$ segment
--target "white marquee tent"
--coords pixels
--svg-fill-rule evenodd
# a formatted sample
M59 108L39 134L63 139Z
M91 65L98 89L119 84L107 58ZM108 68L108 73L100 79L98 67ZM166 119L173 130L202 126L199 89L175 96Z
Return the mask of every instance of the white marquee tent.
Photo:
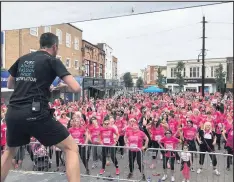
M182 8L186 8L207 5L216 4L222 2L215 2L209 1L211 2L1 2L1 30L7 30L18 29L43 26L48 25L86 21L111 17L126 16L145 13L164 11Z

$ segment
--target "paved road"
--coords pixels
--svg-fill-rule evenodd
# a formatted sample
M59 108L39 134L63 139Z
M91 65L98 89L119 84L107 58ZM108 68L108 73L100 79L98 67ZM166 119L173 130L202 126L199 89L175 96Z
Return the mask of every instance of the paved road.
M210 164L210 158L206 156L205 161L204 168L201 174L197 174L196 172L191 172L191 182L233 182L233 168L231 165L231 170L229 171L226 170L226 163L227 157L217 155L218 164L218 168L221 174L220 176L214 175L212 168ZM44 181L40 179L48 179L45 181L66 181L65 175L56 174L44 174L38 175L29 173L25 174L19 173L11 173L6 182L21 181L27 182L27 180L37 182ZM144 160L145 172L146 178L150 177L152 182L157 182L162 176L163 171L162 168L162 160L160 160L158 155L157 160L152 160L152 155L149 151L149 153L144 155L145 156ZM120 172L119 179L126 179L129 172L128 163L128 156L126 151L123 160L117 152L117 158L119 162ZM90 171L91 175L95 176L95 178L82 178L82 182L103 181L107 181L105 180L97 179L98 174L101 167L101 160L98 164L98 167L94 169L91 169L92 164L92 160L89 161ZM22 168L23 171L31 171L33 167L33 164L29 156L26 151L26 153ZM115 169L113 164L111 162L111 165L106 167L106 173L102 176L111 176L114 178L119 178L115 174ZM175 163L175 177L176 181L182 181L182 175L180 169L180 164ZM135 180L141 179L141 175L138 169L137 164L135 160L135 168L133 178ZM48 171L52 172L56 170L55 157L54 153L52 160L52 168ZM194 165L195 171L199 166L198 162L199 160L198 156L194 161ZM81 173L85 174L85 170L83 165L80 160L81 168ZM153 169L150 169L149 167L153 162L157 166ZM165 181L170 181L170 170L168 170L168 179ZM64 167L61 167L61 173L64 169ZM28 180L34 178L36 180ZM218 152L223 152L222 150ZM18 178L18 180L15 179ZM22 179L25 178L25 180Z

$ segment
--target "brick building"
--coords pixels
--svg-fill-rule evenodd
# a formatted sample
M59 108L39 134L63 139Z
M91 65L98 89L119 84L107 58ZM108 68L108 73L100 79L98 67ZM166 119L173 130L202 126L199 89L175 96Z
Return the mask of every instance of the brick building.
M82 50L83 64L85 67L84 73L83 76L89 77L100 78L104 78L105 68L105 52L101 49L89 42L85 40L82 40Z
M5 46L4 44L5 52L3 62L3 68L9 69L12 64L21 56L39 49L39 39L41 34L45 32L51 32L55 34L59 37L59 49L57 57L60 58L72 75L77 76L82 74L81 68L82 62L82 54L81 50L82 44L82 30L70 24L62 24L58 25L55 25L43 27L39 27L31 28L16 30L4 31L5 41Z
M117 79L118 77L118 70L117 72L118 69L118 65L117 67L118 63L118 59L114 56L112 56L112 79Z
M145 70L144 77L144 83L146 87L152 85L157 85L158 73L158 69L161 69L161 73L165 78L166 76L166 66L150 65L149 64Z

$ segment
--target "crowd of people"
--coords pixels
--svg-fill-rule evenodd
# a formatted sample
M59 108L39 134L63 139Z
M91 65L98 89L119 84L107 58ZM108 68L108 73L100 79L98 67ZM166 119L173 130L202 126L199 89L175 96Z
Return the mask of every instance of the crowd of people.
M114 99L102 99L85 101L65 102L61 99L56 99L53 103L49 103L49 107L54 109L54 118L65 126L78 145L80 157L88 175L91 172L88 163L92 151L94 164L93 162L92 168L96 168L99 159L103 163L100 171L100 175L104 174L106 165L110 165L107 159L109 155L116 169L115 173L119 176L120 172L118 161L116 157L116 148L107 146L125 146L131 148L128 150L129 166L129 171L128 178L133 178L134 162L136 160L143 179L145 179L144 171L142 161L142 153L148 148L156 148L167 149L164 151L160 149L160 157L163 161L163 166L164 173L162 177L163 182L168 178L168 168L171 172L171 181L175 181L174 172L175 162L181 163L181 170L189 169L184 175L184 182L189 180L189 171L195 171L193 163L194 159L194 154L186 151L196 151L212 153L217 149L219 151L224 147L228 154L233 155L233 97L231 93L222 94L218 92L212 94L206 93L202 98L201 93L187 92L172 95L168 93L156 94L140 94L120 95ZM1 124L1 150L3 150L6 144L6 127L4 119L7 107L2 103ZM209 154L215 175L221 175L217 168L217 157L213 154ZM60 160L63 166L62 151L55 147L57 171L59 170ZM202 173L205 158L205 154L199 154L199 166L196 170L197 174ZM22 155L17 154L13 165L20 165L23 159ZM101 150L101 158L98 151L98 147L85 147L86 144L102 145ZM232 162L231 157L227 157L226 168L229 172ZM35 147L26 147L27 150L30 154L32 160ZM119 151L122 159L123 158L125 150L122 147ZM152 157L156 159L158 154L158 150L156 150ZM183 153L173 152L176 149L182 149ZM51 157L54 149L50 147L49 153ZM150 168L154 168L154 161L153 159Z

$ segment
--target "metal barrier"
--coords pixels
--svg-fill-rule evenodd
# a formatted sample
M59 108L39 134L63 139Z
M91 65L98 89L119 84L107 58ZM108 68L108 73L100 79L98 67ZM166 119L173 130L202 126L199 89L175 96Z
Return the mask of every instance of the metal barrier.
M227 160L232 160L233 162L233 155L220 153L196 152L198 151L187 151L187 153L195 154L193 156L193 163L190 169L193 168L194 170L192 173L190 170L190 181L193 182L229 182L233 181L233 167L228 171L226 170ZM158 151L157 156L158 159L162 151L169 152L174 152L174 156L176 152L181 156L181 152L185 152L181 150L173 150L157 148L148 148L145 153L145 157L144 159L146 163L146 165L155 164L156 168L152 169L146 169L146 178L147 178L153 181L161 181L164 174L163 164L163 160L165 160L167 176L167 179L171 177L171 175L173 175L175 179L175 181L182 181L184 177L183 177L181 169L181 165L175 158L174 165L174 174L171 170L170 161L171 163L170 158L168 164L166 161L166 157L162 157L164 158L162 160L152 159L154 155L152 154ZM216 155L217 163L216 167L220 173L220 175L216 175L213 170L213 166L212 168L211 157L213 160ZM204 163L202 167L202 172L198 175L197 170L201 167L199 164L200 157L203 153L205 155L205 159Z
M141 166L141 169L143 169L143 156L142 149L138 148L115 146L96 145L90 144L79 145L80 165L80 172L83 179L87 178L92 179L108 180L121 181L141 181L144 171L145 170L137 170L138 165L133 162L132 164L134 167L133 175L131 179L127 179L129 172L129 160L133 161L133 157L137 160L136 156L129 155L129 150L132 149L136 150L135 154L138 152L141 157L138 160ZM59 172L65 173L65 154L56 147L47 148L42 145L38 142L31 142L29 145L20 147L17 152L14 162L19 163L19 165L15 164L15 170L31 171L31 170L35 171L54 172ZM107 161L112 161L113 164L105 167L105 173L102 175L98 174L102 168L102 157L106 154ZM110 159L113 158L114 162L116 157L119 166L120 174L116 175L115 167L113 161ZM124 150L124 154L123 159L119 152L120 149ZM85 160L89 169L89 173L88 175L85 166Z

